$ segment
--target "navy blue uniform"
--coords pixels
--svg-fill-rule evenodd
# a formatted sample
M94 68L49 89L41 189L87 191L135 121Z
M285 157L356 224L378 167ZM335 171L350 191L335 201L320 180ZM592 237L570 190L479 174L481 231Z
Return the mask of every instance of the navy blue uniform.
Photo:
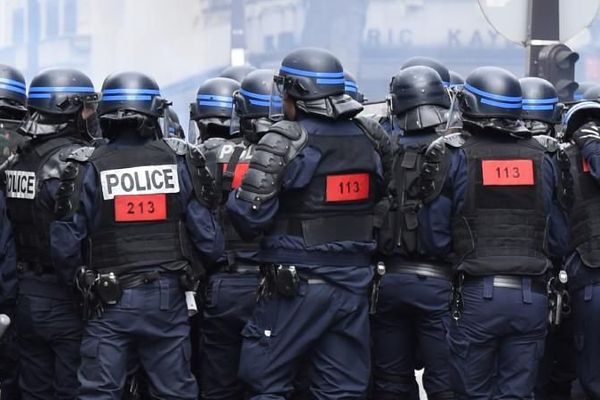
M462 290L464 308L458 320L451 323L448 338L450 348L451 382L458 399L531 398L539 360L543 353L547 321L547 301L544 285L538 282L539 278L523 274L518 288L505 284L493 274L465 278ZM454 217L465 207L466 191L469 184L466 150L460 149L452 154L451 162L442 195L425 207L419 215L420 236L429 254L442 256L450 253L453 246L453 229L457 226ZM548 235L548 247L556 256L564 255L568 250L568 241L566 217L555 196L556 191L557 169L550 157L546 156L540 166L542 182L535 181L543 187L543 214L549 218ZM458 260L457 265L460 272L464 260Z
M226 205L233 222L243 236L254 237L263 233L261 258L265 263L293 265L300 274L299 294L292 298L272 297L260 299L252 317L242 332L244 337L240 365L240 377L248 383L255 395L251 399L283 399L293 391L293 381L301 357L307 355L312 396L317 399L346 398L361 398L364 394L368 385L370 365L368 309L366 291L372 279L371 258L376 246L374 240L352 241L332 241L307 245L305 241L315 238L300 237L301 233L291 234L277 230L277 220L287 212L300 209L306 205L289 206L318 179L318 169L328 166L334 151L322 152L313 144L323 140L348 152L345 159L336 159L343 174L343 163L353 162L353 157L365 159L378 177L382 177L382 169L379 157L371 145L359 149L347 143L367 137L351 120L335 121L302 115L299 123L308 131L308 143L285 168L278 194L257 207L237 196L238 191L232 192ZM321 193L314 196L324 199L327 194Z
M145 284L124 289L120 301L114 305L105 305L102 317L87 321L81 346L82 363L77 375L81 384L79 399L120 399L128 370L128 360L136 357L148 375L151 394L163 398L196 399L198 394L197 384L190 370L191 352L189 334L190 327L184 294L179 281L180 273L167 271L165 265L142 265L135 268L136 273L160 270L160 277ZM103 194L95 167L88 164L83 179L79 210L72 218L54 223L52 227L53 258L66 264L65 274L72 277L78 267L86 264L81 249L86 238L93 235L100 225ZM207 259L216 260L223 252L223 238L221 230L211 212L197 200L193 193L192 181L183 157L177 156L176 167L179 180L179 191L176 195L184 216L183 220L193 246ZM140 139L120 138L106 146L104 150L128 152L147 145Z
M451 264L428 256L417 245L416 249L409 251L396 247L392 255L384 257L386 272L381 280L376 312L371 318L373 349L373 399L394 399L401 395L405 398L414 391L415 381L414 372L417 352L425 368L424 385L429 397L449 395L450 389L448 362L449 353L445 337L450 320L448 307L451 296ZM398 136L399 155L396 162L397 166L402 162L404 153L423 153L429 144L439 136L434 132L429 134L408 135ZM396 178L401 185L408 186L405 175L398 175L400 169L395 167Z
M584 391L593 399L600 398L600 342L597 337L600 330L600 319L598 315L600 308L600 272L594 263L584 263L583 259L586 255L577 247L567 260L566 265L569 278L569 290L571 297L571 304L573 311L573 318L576 353L577 374ZM570 160L573 167L577 168L574 178L582 186L587 183L588 187L581 190L586 196L595 201L600 195L600 188L594 188L594 185L600 183L600 140L588 140L580 147L579 152L574 151ZM596 234L586 234L590 241L590 248L594 248L594 243L598 240ZM589 215L587 218L589 226L593 226L597 216ZM572 216L572 231L580 229ZM577 200L572 214L574 214L578 205ZM585 167L581 163L585 163Z

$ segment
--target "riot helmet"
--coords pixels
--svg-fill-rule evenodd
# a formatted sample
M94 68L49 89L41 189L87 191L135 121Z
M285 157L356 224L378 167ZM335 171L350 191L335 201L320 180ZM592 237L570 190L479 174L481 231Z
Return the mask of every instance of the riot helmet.
M449 86L451 81L449 69L437 60L432 58L426 57L412 57L404 63L400 68L403 69L414 66L424 66L432 68L439 74L443 82L445 87Z
M227 78L232 79L240 83L241 83L246 76L250 73L257 69L255 67L247 64L243 65L237 66L230 66L226 68L220 73L219 77Z
M553 136L554 131L553 126L559 123L563 107L559 102L557 92L553 84L544 79L536 77L527 77L519 80L521 85L523 100L523 104L521 117L529 130L536 134L549 134Z
M593 85L583 92L583 96L582 99L584 100L588 100L595 101L600 100L600 85Z
M365 99L364 95L359 89L357 81L354 76L354 75L347 71L344 72L345 86L345 93L360 103L364 103Z
M588 82L584 82L578 83L578 88L575 90L574 95L574 100L577 101L586 100L584 96L585 92L589 89L595 86L597 86L597 84L598 83L586 81Z
M61 134L69 127L69 132L75 132L89 140L93 139L97 133L96 107L98 102L98 96L89 77L77 70L71 69L58 68L45 70L33 78L29 87L27 108L28 114L18 131L26 136L38 137Z
M257 143L260 139L268 130L272 122L269 118L269 109L272 102L281 102L281 98L275 99L271 99L272 93L273 71L265 69L259 69L248 74L241 83L241 89L234 94L234 105L235 113L240 122L241 132L250 143Z
M190 122L189 131L190 139L194 138L203 141L209 138L214 137L230 138L231 119L233 108L233 95L235 91L239 90L240 86L238 81L228 78L219 77L209 79L202 84L197 91L196 102L190 104Z
M412 66L404 69L392 78L390 85L390 111L399 127L405 131L413 131L440 125L447 122L449 108L451 103L449 95L440 76L434 69L424 66Z
M22 73L11 66L0 64L0 119L17 120L22 120L27 111L26 107L27 103L26 92L26 85L24 77Z
M162 136L162 131L159 125L159 118L164 116L164 112L168 105L167 101L162 98L159 86L154 79L142 73L136 72L122 72L109 75L105 80L102 87L102 97L98 108L98 112L104 136L110 139L122 133L132 131L143 137L157 138Z

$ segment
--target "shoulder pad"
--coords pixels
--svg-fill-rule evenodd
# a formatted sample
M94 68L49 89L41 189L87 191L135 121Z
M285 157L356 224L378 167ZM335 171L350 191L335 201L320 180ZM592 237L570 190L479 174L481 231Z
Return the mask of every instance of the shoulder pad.
M172 150L172 151L178 155L183 155L187 154L188 150L188 143L185 141L181 139L177 138L163 138L163 140Z
M545 148L547 152L554 153L559 150L560 146L559 141L554 138L548 135L537 135L532 138L535 140Z
M387 184L392 178L393 149L390 138L385 130L377 120L363 116L359 116L354 118L357 124L365 134L369 138L380 157L383 169L385 185L387 188Z
M288 121L284 120L276 123L272 125L269 129L270 132L274 132L278 133L287 138L291 140L298 140L302 135L304 130L302 126L297 122L293 121Z
M571 172L571 161L569 157L570 149L564 149L557 145L558 149L555 151L556 157L556 164L558 165L557 194L557 200L565 210L570 210L573 206L575 197L574 188L574 181ZM572 147L572 149L576 149L576 147Z
M449 146L455 148L459 148L461 147L465 144L466 140L464 134L461 132L455 132L457 133L453 133L447 134L441 137L441 138L445 144Z
M85 146L87 147L81 147L76 149L69 154L67 155L66 160L71 161L73 161L84 162L89 160L96 149L95 147L91 147Z
M263 202L276 196L280 187L284 169L308 143L308 133L299 123L287 121L281 121L270 128L269 132L263 136L256 146L247 171L240 187L236 193L237 197L252 203L254 209L258 209ZM276 129L272 129L277 125Z
M51 179L61 179L66 172L70 175L74 173L73 170L76 166L73 160L69 159L70 155L81 148L80 145L75 145L71 146L67 146L51 154L40 167L37 174L40 181Z
M186 163L192 179L192 184L194 189L194 193L198 201L209 207L213 206L216 200L216 190L214 178L208 167L205 155L199 146L189 145L189 150L186 154Z

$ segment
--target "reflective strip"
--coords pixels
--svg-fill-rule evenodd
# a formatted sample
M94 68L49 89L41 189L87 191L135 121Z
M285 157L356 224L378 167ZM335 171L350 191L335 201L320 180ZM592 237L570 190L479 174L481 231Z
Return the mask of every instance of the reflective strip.
M554 105L523 105L522 109L524 110L533 111L553 111L555 107Z
M114 95L110 96L103 96L102 99L103 102L118 101L151 101L153 97L148 95Z
M480 96L489 98L489 99L501 101L506 102L517 102L522 103L522 96L515 97L499 95L481 90L476 88L472 86L465 82L464 88L471 92Z
M316 78L342 78L343 82L344 75L343 71L339 72L319 72L311 71L288 67L282 65L280 68L280 72L285 72L289 74L307 77Z
M502 102L491 100L485 98L481 98L481 103L489 105L500 108L511 109L520 109L522 108L522 104L521 102L517 103L510 103Z
M535 99L528 99L524 98L523 100L523 104L551 104L558 103L559 100L556 96L555 98Z
M217 101L232 103L233 101L233 97L215 95L207 94L198 94L197 97L198 100L202 100Z
M49 93L32 93L34 94L29 94L28 97L30 99L49 99L53 96Z
M0 89L4 89L9 91L16 92L21 94L26 95L26 90L22 88L6 84L0 83Z
M245 96L261 100L265 100L270 101L272 96L270 95L264 94L260 94L252 92L242 89L240 89L240 93Z
M14 80L6 78L0 78L0 82L3 83L13 86L16 86L25 89L26 87L26 86L24 82Z
M213 107L233 108L233 103L226 102L212 101L200 100L199 102L198 100L198 105L202 106Z
M102 91L102 95L121 94L130 94L151 95L156 95L160 96L161 94L159 90L153 89L148 89L128 88L118 88L114 89L106 89Z
M93 87L74 87L76 86L71 87L67 86L66 87L30 87L29 91L30 93L43 92L65 92L72 93L79 92L92 93L95 91Z
M344 84L345 80L342 78L338 79L317 79L316 82L318 84L329 85L333 85Z

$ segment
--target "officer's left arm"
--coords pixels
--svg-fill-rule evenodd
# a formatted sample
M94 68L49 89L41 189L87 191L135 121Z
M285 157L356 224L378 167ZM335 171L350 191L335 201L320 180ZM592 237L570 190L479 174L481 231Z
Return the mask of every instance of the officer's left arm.
M6 212L6 204L4 196L0 191L0 313L12 314L16 302L17 288L16 252L11 225Z
M586 160L590 168L591 175L600 183L600 133L596 135L590 132L597 132L598 128L594 125L586 124L575 132L574 136L579 147L583 158Z
M558 180L559 173L558 166L548 154L544 159L543 170L544 203L546 212L549 218L548 243L549 251L553 256L562 257L568 255L570 249L569 244L569 223L566 211L559 201L557 196Z
M212 261L216 261L222 254L224 250L224 235L222 229L219 224L215 213L199 200L194 193L194 189L191 176L187 168L185 161L182 157L178 157L178 172L180 181L182 209L185 210L185 221L191 240L198 251L205 257Z

